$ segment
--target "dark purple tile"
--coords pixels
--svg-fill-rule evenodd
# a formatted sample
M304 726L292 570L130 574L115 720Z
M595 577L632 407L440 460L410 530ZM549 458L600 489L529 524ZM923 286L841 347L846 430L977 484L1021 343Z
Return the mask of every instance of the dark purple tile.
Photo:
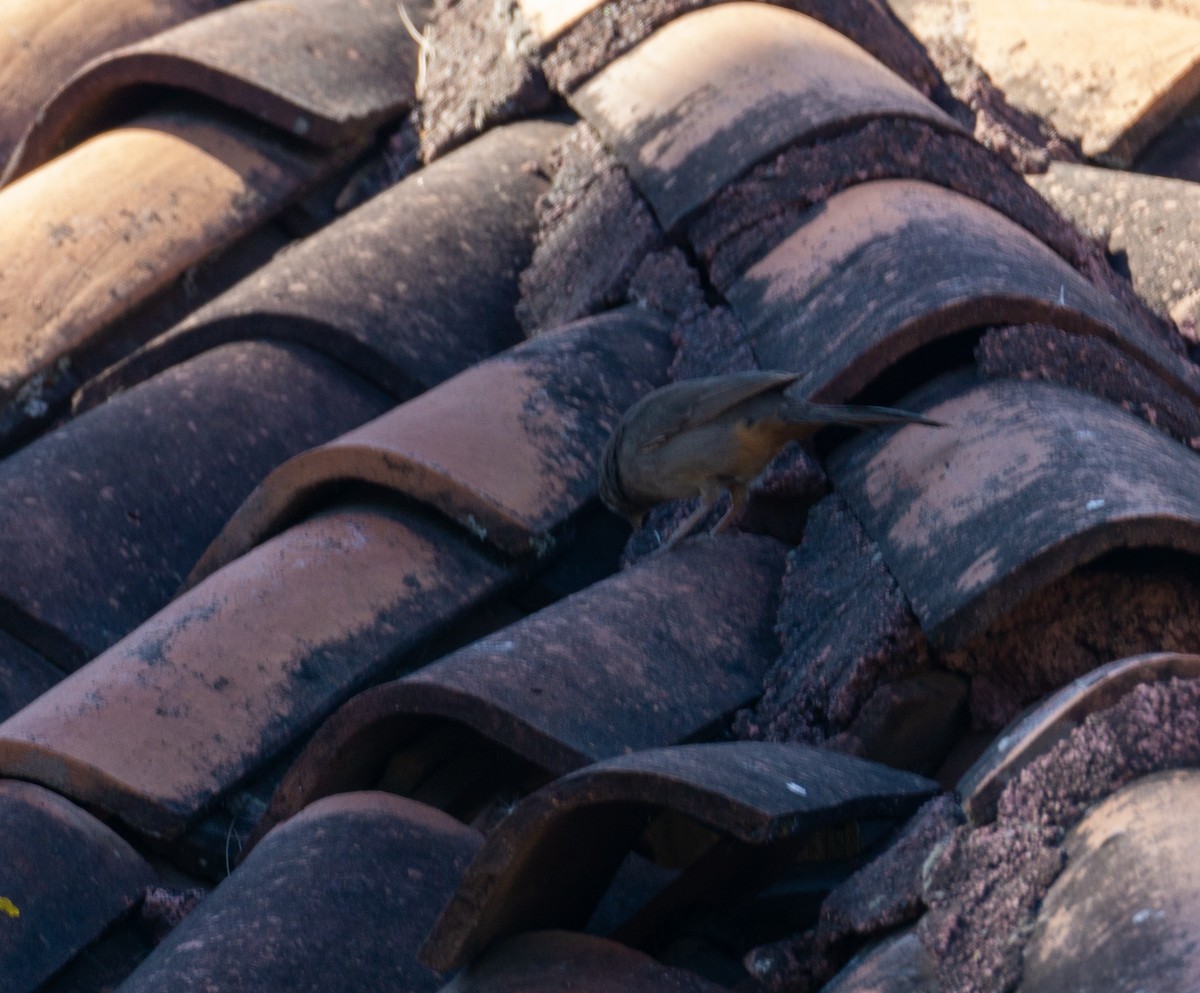
M380 988L433 993L444 980L416 960L415 953L440 907L453 890L479 843L479 835L443 814L410 801L380 793L359 793L323 800L272 833L232 875L200 904L120 987L121 993L207 993L212 990L357 991Z
M291 516L319 490L335 483L359 482L387 488L437 509L488 543L511 555L544 557L556 547L556 530L595 496L598 463L604 445L620 414L641 395L664 381L668 362L668 323L659 316L629 307L575 323L530 341L462 373L357 430L289 461L269 476L247 500L203 556L193 572L193 580L236 557Z
M4 838L4 856L0 861L0 953L6 993L31 993L142 900L143 889L155 880L149 865L120 837L89 814L46 789L27 783L0 779L0 829Z
M526 930L583 925L623 859L656 814L665 811L688 818L729 839L718 842L626 924L642 930L664 911L677 912L706 898L720 905L755 887L761 867L792 841L818 828L860 817L877 819L904 816L937 791L937 785L916 775L805 746L742 742L684 746L640 752L598 763L559 779L523 801L492 831L422 950L423 959L442 969L464 964L495 939Z

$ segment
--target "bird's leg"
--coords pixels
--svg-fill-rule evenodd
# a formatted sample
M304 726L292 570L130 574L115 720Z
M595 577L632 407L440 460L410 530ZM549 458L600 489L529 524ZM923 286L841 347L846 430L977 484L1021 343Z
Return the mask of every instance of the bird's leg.
M683 520L659 550L664 551L668 550L692 532L696 526L713 507L720 491L707 489L701 492L701 501L699 506Z
M709 534L714 535L724 531L740 517L744 511L748 502L748 491L745 485L738 483L734 483L729 488L731 499L731 504L729 508L711 530Z

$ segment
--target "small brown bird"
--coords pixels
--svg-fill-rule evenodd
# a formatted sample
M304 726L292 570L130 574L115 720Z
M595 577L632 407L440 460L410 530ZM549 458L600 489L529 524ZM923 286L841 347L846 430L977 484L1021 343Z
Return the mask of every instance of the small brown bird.
M886 407L815 404L787 394L799 374L779 371L750 371L678 382L652 391L626 411L603 452L598 491L606 506L628 517L637 528L648 509L667 500L700 497L703 502L679 527L663 547L668 549L689 533L727 489L733 503L713 529L714 534L726 528L745 508L750 484L790 440L803 440L827 425L863 426L895 423L942 424L914 413Z

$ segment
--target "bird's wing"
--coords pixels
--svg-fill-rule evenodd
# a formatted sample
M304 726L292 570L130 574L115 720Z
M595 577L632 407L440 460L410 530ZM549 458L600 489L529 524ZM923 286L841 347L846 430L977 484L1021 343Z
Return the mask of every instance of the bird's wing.
M671 399L669 393L661 398L657 407L660 430L638 445L638 451L643 453L654 450L676 435L710 422L742 403L768 392L784 390L799 377L798 373L770 370L754 370L701 379L685 380L659 392L673 391L678 394L676 403L661 403Z

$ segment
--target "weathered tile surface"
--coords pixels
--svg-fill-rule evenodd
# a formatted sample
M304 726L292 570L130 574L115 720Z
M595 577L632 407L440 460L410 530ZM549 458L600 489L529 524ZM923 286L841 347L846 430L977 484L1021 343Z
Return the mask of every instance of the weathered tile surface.
M618 417L637 397L664 381L667 363L667 324L662 318L632 307L575 323L476 366L330 444L307 452L283 465L254 492L206 552L192 574L197 579L244 551L320 488L349 480L383 486L432 506L505 553L545 555L554 547L554 531L594 496L600 452Z
M651 204L664 228L671 229L743 171L789 144L877 116L917 117L954 131L957 123L897 76L838 33L808 17L767 4L730 3L683 15L617 60L570 96L572 105L600 132Z
M204 901L120 987L121 993L235 990L353 991L380 987L421 993L440 989L443 979L417 962L414 954L437 910L452 891L479 842L479 835L438 811L386 794L358 793L329 799L312 807L270 835L234 873Z
M333 357L404 399L519 341L521 334L512 313L517 301L517 277L530 258L535 200L546 188L546 181L531 168L566 129L550 122L531 122L493 131L395 186L281 255L84 388L81 403L90 405L200 351L234 339L271 338L297 341Z
M7 565L0 576L0 624L64 667L73 667L102 651L165 603L238 502L266 472L292 454L387 409L391 399L331 361L298 346L246 342L213 351L166 372L60 428L0 462L0 553Z
M951 426L937 431L910 429L849 443L831 460L831 479L873 537L933 644L947 648L983 630L993 619L1052 580L1114 548L1167 546L1194 553L1200 550L1200 457L1115 407L1087 395L1047 383L996 382L947 388L940 402L929 402L927 412Z
M1076 993L1107 988L1186 990L1200 977L1200 957L1193 937L1196 919L1200 918L1200 881L1194 851L1195 826L1200 815L1200 772L1179 770L1140 779L1118 791L1091 811L1066 837L1067 867L1046 893L1038 914L1038 922L1025 948L1019 993L1048 990ZM1103 897L1098 899L1097 886L1102 880Z
M799 392L829 401L852 398L893 363L920 346L975 327L1043 321L1079 333L1098 336L1147 363L1168 382L1193 397L1200 396L1200 374L1111 297L1085 279L1042 243L992 209L948 190L913 181L895 180L858 185L827 200L805 223L756 264L727 293L745 325L763 366L801 370Z
M1091 714L1111 708L1135 686L1177 678L1200 679L1200 656L1161 653L1117 660L1073 681L1029 711L1006 729L960 780L957 787L964 809L975 823L985 823L995 818L997 799L1008 783L1030 762L1044 754Z
M56 89L92 58L223 5L229 0L110 0L5 0L0 6L0 19L6 27L0 46L0 168L9 158L15 146Z
M288 773L273 799L266 823L278 822L321 795L374 785L392 753L403 755L407 746L421 747L419 736L441 722L468 727L555 776L585 764L631 751L679 743L705 732L760 691L762 675L778 650L772 626L784 548L771 540L746 537L694 541L566 599L399 680L365 692L328 720Z
M1046 174L1028 177L1031 184L1066 216L1106 247L1107 252L1120 258L1138 292L1154 306L1171 317L1194 342L1200 320L1200 279L1194 262L1200 249L1200 186L1192 183L1065 163L1053 163Z
M1200 44L1200 21L1163 5L1107 3L1100 0L1012 0L897 0L896 7L917 36L930 45L948 38L968 52L1002 88L1010 102L1049 120L1061 133L1078 140L1085 155L1100 157L1112 164L1127 165L1138 151L1200 92L1196 53Z
M232 125L220 125L182 110L143 117L137 124L97 136L0 191L0 225L5 231L5 280L0 289L0 398L10 402L16 390L36 375L53 373L79 349L93 346L111 324L181 276L190 265L231 244L276 211L311 177L316 164L304 155ZM113 175L138 177L135 182L113 182Z
M0 779L0 834L3 838L4 855L0 862L0 962L6 993L31 993L83 948L140 902L144 888L155 880L150 866L134 849L101 822L50 791L28 783Z
M316 517L270 540L176 600L126 638L0 726L0 769L43 783L149 834L176 835L218 796L287 747L362 684L500 587L509 573L441 527L368 506Z
M248 0L191 20L131 46L108 52L86 66L44 106L6 170L6 178L22 175L95 129L95 121L124 88L155 87L195 94L259 118L282 133L325 147L367 142L375 126L402 115L412 104L417 51L394 5L384 0L292 0L283 8L274 0ZM423 21L422 7L414 2L413 15Z
M592 765L562 778L528 797L490 834L422 950L423 958L438 967L463 965L495 938L525 930L583 925L618 866L653 814L665 808L746 844L769 850L771 845L847 819L902 816L937 791L936 785L920 777L833 753L794 745L743 742L684 746L639 752ZM720 880L733 892L755 879L749 864L740 864L737 878ZM581 861L576 853L587 850L590 858Z

